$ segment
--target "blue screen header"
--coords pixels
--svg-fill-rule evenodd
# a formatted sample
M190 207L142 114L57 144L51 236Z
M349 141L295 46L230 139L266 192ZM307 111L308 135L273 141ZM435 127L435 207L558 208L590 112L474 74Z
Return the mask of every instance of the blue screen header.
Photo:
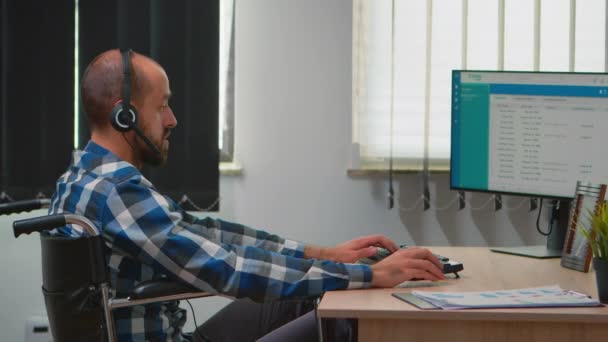
M518 95L539 96L559 96L582 97L608 97L608 87L582 86L560 85L540 85L518 84L490 84L490 93L493 94Z

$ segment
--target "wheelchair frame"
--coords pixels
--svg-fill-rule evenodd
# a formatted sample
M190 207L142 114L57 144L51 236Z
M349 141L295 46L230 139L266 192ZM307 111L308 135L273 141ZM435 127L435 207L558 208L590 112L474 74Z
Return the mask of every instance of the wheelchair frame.
M116 331L112 311L119 308L129 307L159 302L206 297L216 295L206 292L200 292L195 288L182 283L165 280L158 280L144 281L134 288L127 298L111 298L109 281L105 280L99 284L101 295L101 304L106 328L107 338L110 342L116 341ZM100 232L92 221L83 216L68 213L49 215L14 221L13 226L14 237L18 238L22 234L29 234L33 232L42 233L67 224L74 224L82 227L89 237L100 236ZM48 207L50 200L46 199L40 199L0 204L0 215L34 210Z

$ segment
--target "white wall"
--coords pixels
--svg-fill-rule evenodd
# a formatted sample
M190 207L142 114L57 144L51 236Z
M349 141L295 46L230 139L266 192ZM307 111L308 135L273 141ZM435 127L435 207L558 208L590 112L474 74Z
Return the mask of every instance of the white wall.
M346 171L350 163L351 121L351 47L352 5L350 0L238 0L236 7L236 158L246 168L243 176L221 176L222 209L219 216L316 244L331 245L360 235L382 233L402 243L425 245L515 245L545 243L535 229L536 212L528 212L525 206L512 210L504 209L495 213L490 204L481 210L457 211L455 206L439 211L432 209L424 213L419 205L414 211L386 210L386 178L376 177L348 178ZM14 240L10 224L17 216L0 217L0 278L0 341L23 341L24 322L27 317L44 312L40 288L40 255L37 235ZM397 203L404 208L410 207L420 195L421 187L418 175L396 176ZM456 195L449 191L448 175L432 176L432 200L438 208L445 206ZM193 300L199 323L230 301L220 298ZM490 196L483 194L468 194L474 206L481 206ZM516 207L523 199L505 196L506 206Z
M533 227L535 212L528 214L525 206L519 210L494 212L491 205L484 210L458 212L455 207L438 212L417 210L410 212L386 209L387 177L348 178L346 171L350 163L351 133L351 45L352 1L296 0L261 0L255 1L237 1L236 40L236 158L244 165L245 175L222 180L223 209L233 217L245 223L270 229L295 238L322 244L331 244L362 234L382 233L400 241L429 245L511 245L540 242L540 238ZM398 203L405 208L410 207L421 194L420 175L396 176ZM456 195L449 191L448 175L432 176L432 200L440 207L444 206ZM490 198L485 193L469 196L477 207ZM511 207L523 199L504 197Z

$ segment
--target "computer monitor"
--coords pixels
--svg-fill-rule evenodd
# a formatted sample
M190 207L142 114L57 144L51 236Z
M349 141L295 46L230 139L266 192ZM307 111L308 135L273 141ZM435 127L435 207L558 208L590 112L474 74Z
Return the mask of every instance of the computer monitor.
M567 204L574 196L577 180L599 183L605 182L608 177L608 161L606 149L608 145L608 74L604 73L481 71L454 70L452 76L451 164L450 184L452 189L509 194L558 199ZM559 256L562 251L553 251L551 256Z

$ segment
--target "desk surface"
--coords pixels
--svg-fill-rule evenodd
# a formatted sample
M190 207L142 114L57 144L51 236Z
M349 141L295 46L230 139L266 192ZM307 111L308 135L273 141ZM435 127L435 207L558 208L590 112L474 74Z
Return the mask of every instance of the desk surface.
M445 310L422 310L391 296L397 292L412 292L412 288L398 288L334 291L325 294L318 308L319 317L326 318L349 317L349 318L447 320L522 321L533 322L608 323L608 307L580 308L535 308L468 310L449 311ZM585 273L561 267L559 259L536 259L491 252L487 247L431 247L432 251L463 263L465 268L460 274L461 279L451 279L434 285L438 286L414 288L418 290L441 291L478 291L521 288L558 284L563 288L585 293L597 298L597 292L594 272Z

